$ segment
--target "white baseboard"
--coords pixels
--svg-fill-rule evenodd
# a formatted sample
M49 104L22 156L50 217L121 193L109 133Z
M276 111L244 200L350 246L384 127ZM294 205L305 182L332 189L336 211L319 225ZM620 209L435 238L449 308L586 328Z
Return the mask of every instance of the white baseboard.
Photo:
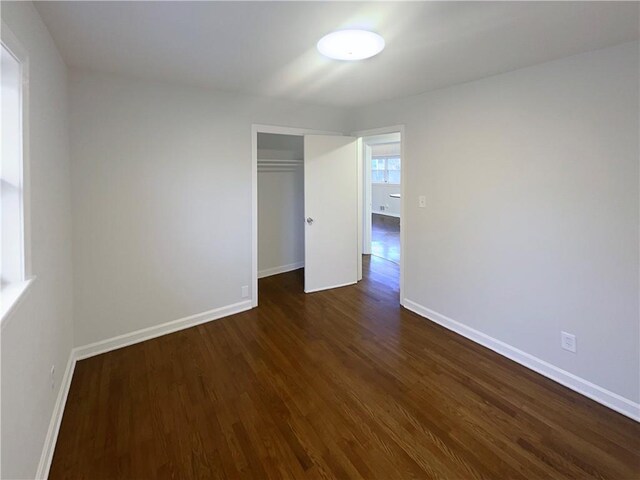
M262 278L291 271L299 269L304 267L304 261L298 262L290 264L277 267L270 268L258 271L258 278Z
M135 331L83 346L75 348L77 361L90 357L137 343L194 326L248 310L252 308L251 300L245 300L240 302L201 313L182 318L177 320Z
M47 433L36 475L36 479L46 479L48 476L61 423L76 363L75 350L71 350L56 402L54 408Z
M415 302L405 298L402 304L407 309L504 356L552 380L636 421L640 422L640 404L632 401L593 383L564 370L523 351L472 328L436 312Z
M75 367L77 361L137 343L215 320L252 309L251 300L245 300L237 303L155 326L143 329L87 345L74 348L70 353L68 362L47 433L36 475L36 479L46 479L48 476L63 415Z

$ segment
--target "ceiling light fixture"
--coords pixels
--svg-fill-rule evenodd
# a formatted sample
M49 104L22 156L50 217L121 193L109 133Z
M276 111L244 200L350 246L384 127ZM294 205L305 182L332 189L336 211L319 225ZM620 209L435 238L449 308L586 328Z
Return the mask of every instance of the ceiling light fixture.
M381 36L373 32L362 30L341 30L329 34L320 39L317 45L318 51L329 58L340 60L349 60L349 61L366 59L379 53L385 48L385 41Z

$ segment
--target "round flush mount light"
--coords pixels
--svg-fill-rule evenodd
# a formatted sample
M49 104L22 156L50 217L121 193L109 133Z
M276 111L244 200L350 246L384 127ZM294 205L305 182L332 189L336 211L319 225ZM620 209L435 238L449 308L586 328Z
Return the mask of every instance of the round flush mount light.
M341 30L329 34L320 39L317 45L318 51L329 58L340 60L362 60L373 56L381 52L385 46L385 41L381 36L373 32L362 30Z

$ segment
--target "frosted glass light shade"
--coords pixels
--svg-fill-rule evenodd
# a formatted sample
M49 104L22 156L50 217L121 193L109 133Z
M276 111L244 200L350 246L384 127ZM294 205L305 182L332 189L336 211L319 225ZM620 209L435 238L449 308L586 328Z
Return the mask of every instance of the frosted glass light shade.
M362 30L341 30L329 34L320 39L317 45L318 51L329 58L349 61L365 59L373 56L381 52L385 46L385 41L381 36L373 32Z

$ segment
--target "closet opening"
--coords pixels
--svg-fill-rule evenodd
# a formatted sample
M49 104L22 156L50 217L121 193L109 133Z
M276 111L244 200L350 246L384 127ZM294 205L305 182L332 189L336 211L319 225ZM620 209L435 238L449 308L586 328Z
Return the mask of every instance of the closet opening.
M300 269L299 275L294 278L299 281L301 291L304 283L303 273L305 248L304 199L304 136L257 132L257 196L258 278L264 278Z
M361 164L359 160L360 142L357 138L336 132L302 128L253 124L252 129L252 215L251 223L252 267L250 294L253 307L258 306L259 289L258 278L262 289L283 281L291 288L310 293L356 284L361 278L361 246L362 222L360 204L361 200ZM276 279L272 283L270 276L285 275Z

